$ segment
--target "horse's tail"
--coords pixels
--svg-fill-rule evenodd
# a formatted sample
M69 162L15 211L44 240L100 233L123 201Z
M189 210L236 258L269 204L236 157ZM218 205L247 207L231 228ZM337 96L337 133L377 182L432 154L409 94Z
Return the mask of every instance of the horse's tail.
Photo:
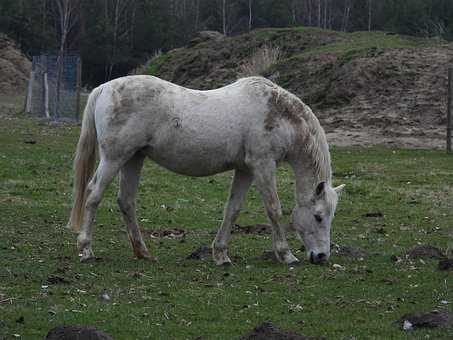
M68 226L78 233L82 224L87 194L87 186L93 174L96 161L96 155L97 139L94 115L95 111L96 101L102 90L101 86L92 91L88 99L84 112L81 131L77 147L73 165L74 171L73 204Z

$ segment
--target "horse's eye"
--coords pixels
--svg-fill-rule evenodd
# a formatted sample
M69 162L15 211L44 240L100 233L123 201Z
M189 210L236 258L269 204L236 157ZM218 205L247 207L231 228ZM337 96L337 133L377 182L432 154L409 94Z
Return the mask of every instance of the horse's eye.
M322 217L320 215L316 214L314 216L317 222L322 222Z

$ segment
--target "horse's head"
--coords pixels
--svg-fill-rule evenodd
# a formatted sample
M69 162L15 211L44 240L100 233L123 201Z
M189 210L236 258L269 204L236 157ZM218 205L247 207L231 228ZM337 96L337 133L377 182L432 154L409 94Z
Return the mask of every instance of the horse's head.
M322 182L318 184L311 197L307 198L303 203L297 203L292 213L291 220L292 227L295 231L303 240L307 251L307 255L311 263L320 264L327 262L330 256L330 235L331 225L335 212L339 196L345 186L344 184L334 188L325 182Z

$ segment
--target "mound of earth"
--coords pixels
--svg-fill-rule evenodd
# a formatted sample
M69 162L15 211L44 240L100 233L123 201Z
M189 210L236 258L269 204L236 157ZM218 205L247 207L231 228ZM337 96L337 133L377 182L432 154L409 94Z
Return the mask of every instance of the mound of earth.
M385 145L399 147L413 147L432 148L443 147L446 121L447 67L453 65L453 44L444 42L391 35L383 32L362 32L349 34L310 28L294 28L290 29L263 29L235 37L222 37L216 34L205 34L194 39L187 48L174 49L152 61L148 73L190 88L203 89L212 89L231 83L240 77L240 67L261 45L277 46L284 52L284 57L266 71L264 75L295 94L312 107L326 131L330 143L341 146L352 146Z
M269 322L266 322L256 327L248 334L242 337L241 336L241 340L305 340L316 339L311 337L307 337L303 335L288 331L281 330L276 326Z
M19 91L25 91L31 68L31 63L27 58L20 50L17 46L14 41L5 36L0 34L0 94L11 94L16 93Z
M93 327L77 326L58 326L49 331L45 339L48 340L79 340L83 339L90 340L112 340L113 338L109 335Z

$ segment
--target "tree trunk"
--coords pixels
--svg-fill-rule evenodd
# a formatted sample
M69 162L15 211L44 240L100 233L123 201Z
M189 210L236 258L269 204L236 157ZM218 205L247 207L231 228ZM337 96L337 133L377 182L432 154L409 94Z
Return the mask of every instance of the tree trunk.
M318 16L317 21L318 27L322 28L320 27L322 27L321 24L321 1L323 0L317 0L318 4Z
M368 0L368 10L369 8L368 15L368 29L369 33L371 31L372 15L372 0Z
M252 29L252 1L254 0L250 0L248 1L249 5L249 31L253 30Z
M227 33L226 14L226 0L222 0L222 19L223 33L226 37Z

